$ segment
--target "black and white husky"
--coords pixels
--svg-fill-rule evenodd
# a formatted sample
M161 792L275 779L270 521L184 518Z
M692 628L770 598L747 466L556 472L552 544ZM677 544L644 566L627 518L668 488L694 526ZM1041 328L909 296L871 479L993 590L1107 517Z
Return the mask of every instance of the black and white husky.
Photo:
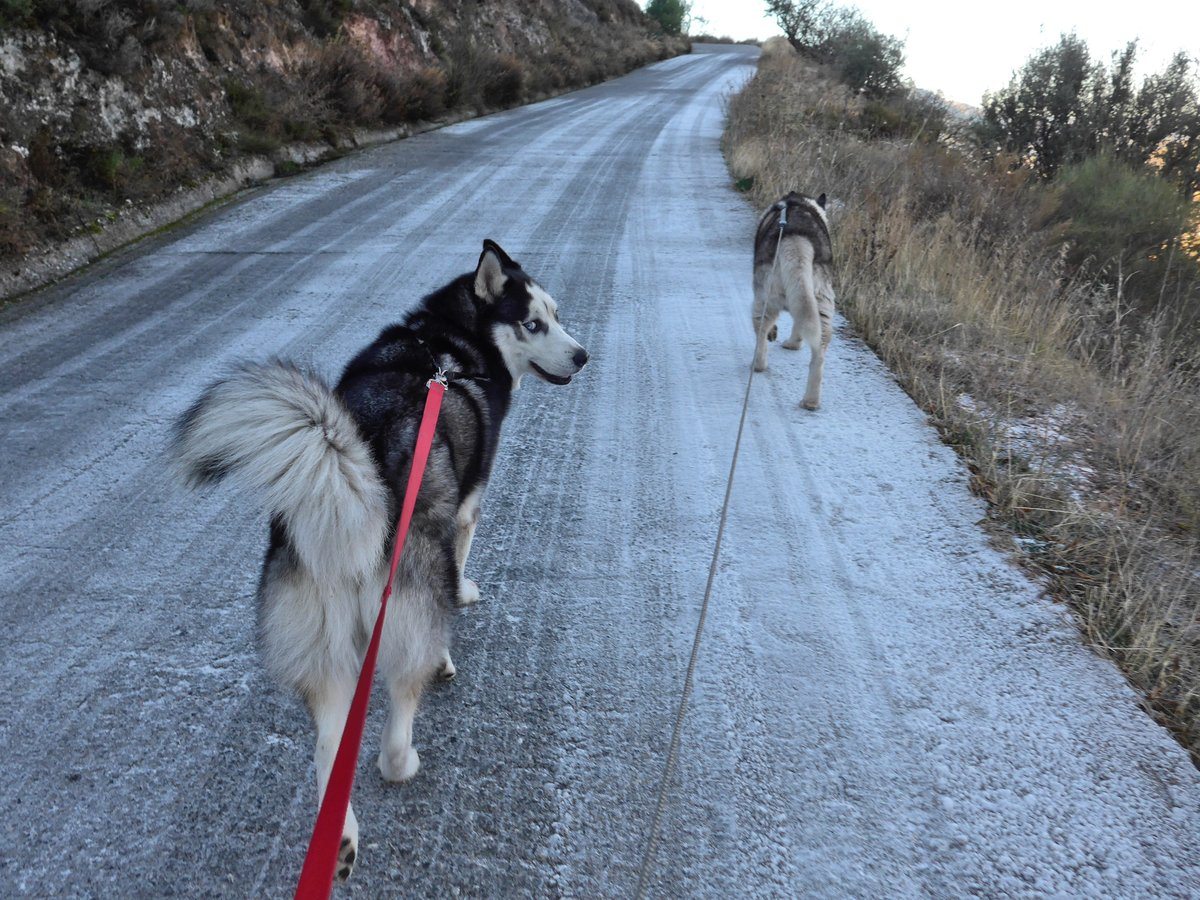
M755 371L764 371L767 366L768 343L777 336L776 321L783 310L789 311L793 321L791 335L782 345L786 349L799 350L802 339L811 349L807 387L801 406L812 411L819 408L824 357L831 338L835 296L832 284L832 249L825 207L825 193L815 199L791 191L764 212L759 221L755 236L753 282L754 287L753 322L756 332Z
M386 577L394 524L404 493L428 381L440 368L451 375L407 542L396 577L377 663L390 695L391 709L377 762L384 779L399 782L415 776L420 762L412 743L412 722L423 687L434 675L454 676L448 650L451 608L478 600L478 587L463 574L510 397L524 375L532 373L553 384L566 385L588 360L587 352L560 326L555 301L494 242L486 240L476 268L426 297L402 324L391 326L349 363L336 387L287 362L248 363L209 387L177 424L176 453L192 485L230 478L260 495L271 515L270 541L259 584L260 631L267 669L305 698L315 722L318 804L324 793ZM351 808L347 817L337 873L348 877L358 853L358 824Z

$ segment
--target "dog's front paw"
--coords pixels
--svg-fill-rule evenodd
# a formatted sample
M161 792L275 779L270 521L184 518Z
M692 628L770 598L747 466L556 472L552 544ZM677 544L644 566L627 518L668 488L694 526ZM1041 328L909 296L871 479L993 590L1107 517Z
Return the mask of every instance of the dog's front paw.
M378 766L382 776L386 781L397 783L407 781L416 775L419 769L420 763L419 755L414 747L410 746L399 752L390 752L385 749L380 752L378 760Z
M481 598L480 590L476 582L470 579L462 578L460 582L458 602L459 606L468 606L477 603Z
M357 857L357 836L344 835L342 839L338 854L337 867L337 880L346 881L352 874Z
M804 409L812 411L818 410L820 406L820 402L819 399L806 398L801 401L800 406Z
M781 347L788 350L799 350L801 346L801 341L797 340L796 341L788 340L781 343Z
M447 682L452 680L456 677L457 671L454 662L447 651L444 655L442 662L434 677L437 681Z

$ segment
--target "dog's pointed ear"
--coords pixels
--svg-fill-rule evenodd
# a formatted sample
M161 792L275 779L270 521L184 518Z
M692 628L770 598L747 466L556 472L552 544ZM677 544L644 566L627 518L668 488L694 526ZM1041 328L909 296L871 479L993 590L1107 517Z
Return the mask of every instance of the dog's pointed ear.
M474 291L479 300L492 301L501 296L507 279L504 268L516 266L513 262L498 244L488 238L483 241L483 250L480 256L475 273Z
M826 208L827 198L826 194L823 191L818 197L816 202L822 209Z

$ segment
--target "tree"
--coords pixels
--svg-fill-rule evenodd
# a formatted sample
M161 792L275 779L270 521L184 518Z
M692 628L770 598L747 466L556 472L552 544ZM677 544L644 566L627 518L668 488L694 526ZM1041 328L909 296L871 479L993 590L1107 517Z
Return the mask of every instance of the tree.
M878 30L871 22L855 9L841 7L830 14L820 45L817 49L819 56L836 70L841 80L852 89L874 99L882 99L896 94L901 87L900 71L904 62L903 42Z
M897 93L901 85L900 70L904 62L903 41L879 31L870 20L853 8L834 6L826 0L768 0L767 10L777 21L791 44L802 54L833 69L841 80L851 88L874 99L881 99Z
M1036 53L1015 73L1007 88L985 96L981 136L986 148L1014 153L1046 179L1052 179L1062 167L1078 163L1103 152L1131 166L1154 165L1160 174L1174 180L1180 193L1189 198L1198 186L1197 168L1200 164L1200 99L1190 60L1185 54L1178 54L1162 73L1149 76L1136 91L1132 75L1137 49L1135 41L1113 55L1111 69L1092 59L1086 43L1074 34L1063 34L1056 45Z
M649 0L646 9L646 14L659 23L660 27L668 34L676 35L683 32L685 24L690 17L692 4L686 0Z
M1181 52L1174 57L1163 72L1147 78L1138 94L1131 123L1132 144L1148 152L1149 158L1163 176L1173 181L1185 197L1193 197L1200 189L1200 94L1189 57Z
M776 19L788 40L798 51L809 52L819 44L822 31L821 24L828 15L830 10L829 0L767 0L767 12Z
M1096 84L1104 71L1092 61L1086 42L1073 33L1062 35L1057 45L1035 53L1014 76L1008 87L984 98L984 133L991 143L1026 160L1045 178L1052 178L1062 165L1079 161L1096 151L1096 144L1091 119L1100 87Z

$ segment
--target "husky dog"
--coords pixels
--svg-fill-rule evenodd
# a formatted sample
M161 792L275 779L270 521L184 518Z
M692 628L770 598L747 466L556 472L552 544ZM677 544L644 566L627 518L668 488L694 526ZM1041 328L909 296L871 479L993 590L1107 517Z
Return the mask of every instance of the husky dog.
M799 350L802 339L811 349L807 389L800 406L813 411L819 407L824 356L831 339L834 298L832 283L832 249L825 208L825 193L815 199L791 191L764 212L759 221L755 236L753 281L754 289L753 320L757 340L753 366L759 373L767 368L768 343L777 337L776 321L781 311L787 310L793 319L791 335L782 345L786 349Z
M454 677L448 650L451 609L480 599L478 587L463 574L504 418L520 379L531 372L549 383L565 386L587 361L588 353L560 326L555 301L495 243L487 240L476 268L424 298L402 323L387 328L349 363L336 387L287 362L247 363L208 388L178 423L174 450L193 486L229 477L260 495L271 515L270 538L258 588L260 636L268 670L304 697L315 722L318 805L323 797L387 574L395 519L403 498L429 380L438 370L449 372L449 382L384 627L377 665L390 693L391 709L377 762L384 779L398 783L416 775L420 759L412 744L412 723L422 689L433 676ZM357 856L358 826L352 809L348 810L338 865L338 878L348 878Z

